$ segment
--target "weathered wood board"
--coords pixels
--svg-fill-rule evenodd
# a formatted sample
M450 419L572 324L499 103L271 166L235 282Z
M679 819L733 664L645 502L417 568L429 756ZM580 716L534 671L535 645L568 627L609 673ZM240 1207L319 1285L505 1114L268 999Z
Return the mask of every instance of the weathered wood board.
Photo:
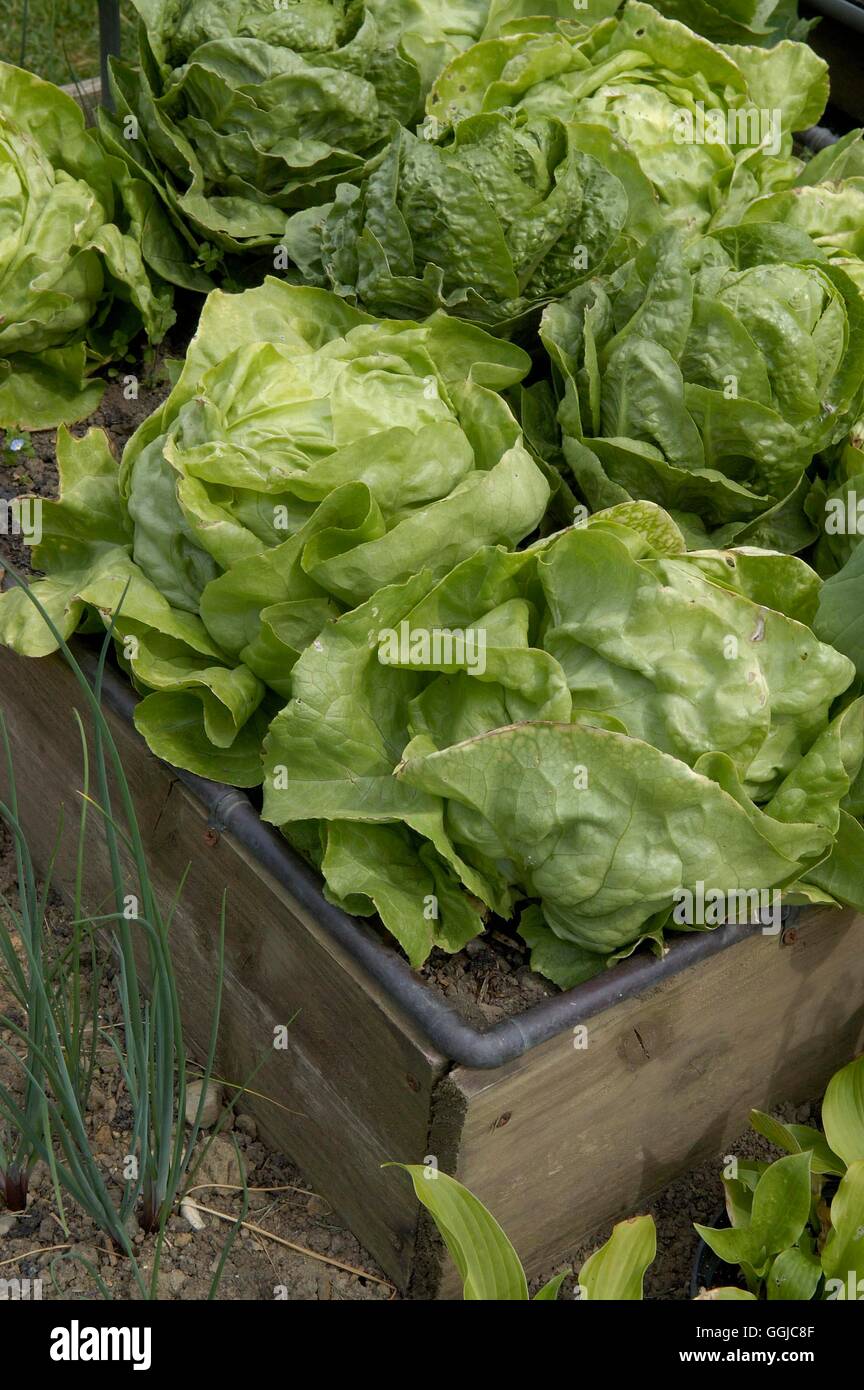
M212 1018L221 898L227 887L226 967L218 1062L219 1074L235 1084L255 1074L250 1086L274 1102L249 1097L242 1107L254 1112L264 1137L290 1155L394 1279L404 1284L409 1276L418 1209L407 1184L380 1164L425 1155L432 1088L446 1066L370 982L359 980L336 947L226 835L211 844L205 812L167 767L154 759L136 733L117 717L109 716L135 801L154 882L167 906L189 865L190 870L171 935L186 1028L201 1050L206 1046ZM62 804L66 822L55 869L55 886L67 892L74 881L81 756L72 706L83 709L83 698L61 659L23 660L0 647L0 702L10 731L23 820L37 865L47 866L56 845L58 808ZM96 907L106 900L110 881L98 831L98 816L92 815L88 853L88 903ZM287 1048L276 1048L274 1030L287 1026Z
M94 125L96 121L96 112L102 100L102 88L101 79L99 76L64 85L62 89L66 94L72 97L83 110L88 125Z
M247 1098L264 1136L291 1156L398 1284L418 1297L458 1297L453 1269L422 1221L405 1178L379 1166L389 1159L420 1162L430 1154L488 1203L533 1273L549 1267L603 1223L627 1214L673 1179L746 1129L748 1109L817 1096L833 1070L862 1047L864 1034L864 922L850 913L814 913L780 938L754 935L589 1020L585 1047L568 1031L494 1071L453 1066L426 1043L410 1019L230 835L214 836L203 807L120 718L110 717L136 801L157 888L170 900L188 863L192 865L172 934L187 1029L201 1047L210 1031L220 900L228 886L225 993L218 1064L221 1075L240 1083L257 1066L253 1089L273 1099ZM38 865L46 866L55 846L57 806L64 804L68 823L55 870L59 888L71 884L81 759L71 708L83 700L59 657L27 662L0 648L0 696L15 752L23 816ZM94 817L89 898L94 907L104 899L108 881ZM274 1030L288 1024L288 1048L274 1049Z
M716 1153L747 1129L749 1109L818 1097L835 1068L864 1046L864 920L850 912L821 911L779 937L755 935L588 1022L585 1040L566 1034L534 1049L529 1055L491 1073L456 1067L437 1091L438 1123L432 1133L429 1152L445 1151L446 1167L491 1207L532 1273L538 1273L604 1223L627 1215L680 1174ZM456 1296L455 1276L446 1268L441 1294ZM419 1288L430 1287L422 1255L418 1263Z

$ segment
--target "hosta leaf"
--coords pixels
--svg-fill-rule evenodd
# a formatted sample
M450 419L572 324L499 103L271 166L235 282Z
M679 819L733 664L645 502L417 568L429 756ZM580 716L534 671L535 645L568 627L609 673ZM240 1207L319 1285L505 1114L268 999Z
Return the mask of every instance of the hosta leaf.
M832 1150L848 1165L864 1159L864 1056L850 1063L831 1078L822 1103L822 1120L827 1140Z
M479 1200L462 1184L438 1170L429 1171L422 1165L392 1164L409 1173L417 1197L431 1214L463 1279L465 1299L470 1301L489 1300L528 1300L528 1293L525 1275L516 1252L499 1225Z
M810 1151L788 1156L771 1165L761 1177L755 1189L751 1217L750 1233L771 1255L797 1243L809 1216L811 1200Z
M556 1275L541 1288L534 1296L534 1301L553 1301L557 1300L560 1289L570 1270L566 1270L561 1273Z
M827 1280L839 1281L839 1287L834 1292L835 1297L848 1300L851 1290L856 1301L864 1291L864 1160L852 1161L831 1203L831 1229L822 1254L822 1265Z
M774 1261L766 1280L767 1300L807 1301L813 1298L822 1276L822 1269L819 1260L806 1254L801 1250L793 1247L780 1252Z
M810 1150L812 1154L811 1169L814 1174L826 1174L841 1175L845 1170L845 1164L832 1150L824 1134L812 1127L798 1124L785 1124L774 1117L753 1109L750 1113L750 1123L753 1129L777 1147L792 1153Z
M656 1232L653 1219L649 1216L638 1216L616 1225L609 1240L587 1260L579 1275L579 1285L582 1298L593 1301L642 1300L644 1275L656 1255Z

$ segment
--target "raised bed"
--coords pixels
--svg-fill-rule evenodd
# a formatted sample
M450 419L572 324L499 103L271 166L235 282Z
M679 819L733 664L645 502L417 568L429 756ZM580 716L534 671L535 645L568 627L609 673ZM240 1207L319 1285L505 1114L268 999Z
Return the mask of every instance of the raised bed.
M326 904L315 875L260 821L247 795L172 770L152 757L130 723L134 697L122 677L109 676L105 702L132 787L157 889L170 899L190 862L191 870L173 928L173 945L188 1029L203 1044L210 1027L221 895L228 888L225 1000L218 1067L221 1076L240 1082L257 1068L248 1105L266 1138L289 1154L400 1286L421 1297L458 1295L456 1275L423 1221L407 1184L379 1165L390 1159L419 1162L429 1156L470 1186L500 1219L532 1273L548 1267L602 1224L626 1214L702 1158L717 1152L746 1127L748 1109L818 1095L835 1067L864 1043L864 923L851 912L793 913L779 937L736 926L683 937L662 961L641 955L573 991L550 999L482 1033L457 1016L369 927ZM60 657L33 662L0 648L0 692L24 794L23 817L37 861L44 869L55 850L57 804L67 812L55 869L56 885L67 892L73 881L80 757L72 710L81 697ZM109 888L98 844L90 845L89 903L98 908ZM288 1046L274 1048L274 1031L288 1025ZM587 1024L587 1047L574 1046L578 1024ZM95 657L79 646L85 665Z
M791 913L779 937L736 926L681 938L661 961L643 953L605 975L481 1032L449 1007L370 927L327 904L316 877L260 818L246 794L179 772L155 760L131 725L135 697L123 679L112 673L105 684L106 707L133 789L156 886L168 901L191 863L186 889L174 920L174 954L189 1033L202 1045L210 1032L220 899L228 887L225 994L217 1071L236 1083L255 1073L244 1107L256 1115L261 1134L292 1157L399 1286L418 1297L457 1297L459 1281L405 1183L380 1164L433 1158L489 1205L514 1242L530 1274L546 1270L598 1227L631 1212L682 1172L721 1150L746 1128L748 1110L818 1096L837 1065L864 1046L864 920L850 911ZM56 807L65 806L66 824L55 863L55 885L68 893L74 878L80 757L72 709L81 699L61 658L27 662L0 647L0 699L10 730L23 796L22 815L37 862L44 871L57 848ZM835 103L853 119L864 119L864 95L848 30L848 0L827 0L817 7L834 15L815 34L815 45L832 63ZM96 910L108 894L109 876L97 842L89 847L88 903ZM99 101L99 79L72 92L86 108ZM101 0L102 26L109 26L114 0ZM274 1048L275 1031L286 1027L288 1047ZM79 645L82 664L94 666L93 653ZM103 49L112 47L109 28L103 27ZM587 1047L573 1031L587 1026Z

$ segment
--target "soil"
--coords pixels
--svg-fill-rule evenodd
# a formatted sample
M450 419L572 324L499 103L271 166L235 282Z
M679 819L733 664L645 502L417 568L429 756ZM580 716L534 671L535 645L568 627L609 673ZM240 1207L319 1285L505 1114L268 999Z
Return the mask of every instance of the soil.
M493 927L471 942L458 955L448 955L436 949L420 974L431 985L441 991L454 1008L469 1022L478 1027L490 1027L504 1018L516 1015L561 992L557 987L531 970L529 962L529 948L501 922L500 927Z

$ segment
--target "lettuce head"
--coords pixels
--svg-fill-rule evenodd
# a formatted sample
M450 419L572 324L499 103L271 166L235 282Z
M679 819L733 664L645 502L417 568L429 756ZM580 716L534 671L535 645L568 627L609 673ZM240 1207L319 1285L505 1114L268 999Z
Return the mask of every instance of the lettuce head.
M90 620L115 621L120 655L142 695L135 720L154 752L175 765L240 786L261 782L261 743L268 721L290 693L291 670L298 656L328 621L387 585L403 583L419 570L441 576L486 544L514 546L536 529L546 510L551 488L524 445L518 424L499 392L520 382L531 364L521 350L441 313L423 322L375 320L324 291L272 281L238 296L213 292L169 400L131 438L119 469L102 434L60 441L61 499L43 507L43 537L33 562L46 573L39 593L64 636ZM40 656L54 645L38 613L20 591L0 596L0 639L24 653Z
M853 699L853 664L810 631L821 582L798 558L754 550L688 552L673 519L650 503L627 503L515 554L487 547L438 580L422 571L327 625L295 663L290 704L273 720L267 739L263 813L318 861L332 897L354 912L378 913L417 966L434 946L456 950L494 913L508 920L530 904L522 926L537 965L562 984L573 984L648 937L659 950L680 888L696 892L700 881L732 889L770 890L843 879L855 901L854 857L864 837L845 804L864 757L864 701Z
M564 466L593 510L637 497L651 500L671 512L693 546L749 542L796 553L817 538L807 505L815 456L844 440L861 413L864 385L864 304L853 280L804 233L786 224L756 223L725 229L686 245L674 230L660 234L643 247L630 264L606 280L588 283L545 311L541 332L554 364Z
M589 27L562 23L519 26L480 42L453 60L437 80L427 100L427 113L445 129L471 116L507 109L595 126L598 152L614 136L635 159L650 184L665 219L691 235L736 220L741 210L756 197L792 182L802 164L792 157L793 134L818 120L828 98L827 66L806 44L785 40L770 48L738 44L717 45L647 4L632 0L617 14ZM606 156L618 161L617 145Z
M653 0L654 7L664 15L679 21L698 33L717 43L770 46L783 39L803 41L818 21L799 18L797 0L716 0Z
M99 365L125 352L132 338L144 330L151 341L159 341L174 320L170 288L151 274L142 260L140 226L148 211L147 191L129 181L125 167L106 157L85 127L83 114L74 100L49 83L17 67L0 63L0 414L0 426L39 429L82 418L97 408L103 385L88 378Z
M340 185L335 202L298 213L290 220L285 239L289 254L307 282L325 285L375 313L423 315L440 308L502 331L514 331L526 317L606 267L625 259L632 240L623 233L628 214L628 194L622 181L580 145L580 129L553 118L495 113L468 118L439 142L400 132L368 178L358 186Z

